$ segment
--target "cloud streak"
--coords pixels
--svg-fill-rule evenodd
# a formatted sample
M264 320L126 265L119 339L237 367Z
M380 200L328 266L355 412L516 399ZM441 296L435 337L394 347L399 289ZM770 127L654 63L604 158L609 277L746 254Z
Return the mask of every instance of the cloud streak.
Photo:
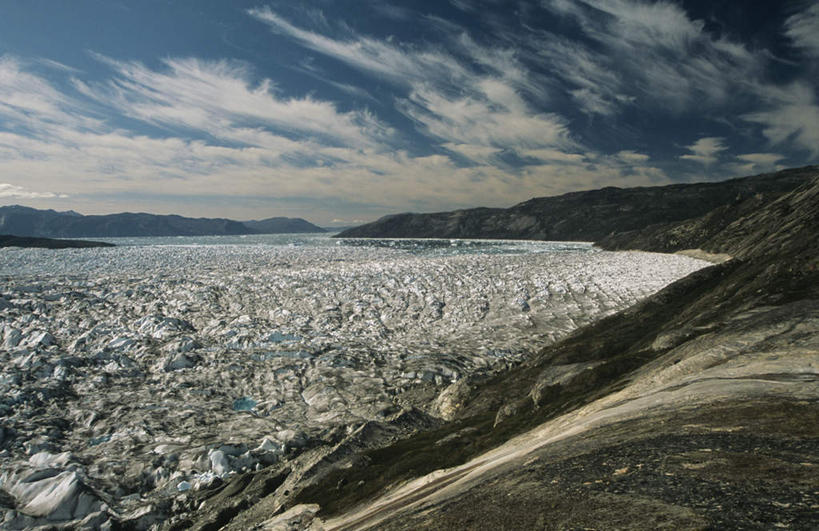
M650 2L639 0L581 0L573 3L563 0L543 0L542 5L547 9L577 22L587 37L597 44L597 51L578 43L550 43L544 49L557 70L566 81L578 87L571 95L589 112L610 115L623 105L633 103L663 106L678 113L688 110L694 105L716 106L727 103L738 81L753 79L762 68L762 57L752 53L740 44L721 38L714 38L705 31L703 22L692 20L680 5L666 1Z
M398 99L398 109L417 124L419 131L440 142L443 147L457 153L474 164L487 164L496 162L491 155L504 151L514 151L550 147L571 147L576 144L570 137L566 121L556 113L537 112L525 97L544 98L544 90L532 80L511 49L483 47L474 42L464 30L451 43L458 54L427 47L423 48L382 41L347 31L344 38L333 38L296 26L273 12L270 8L248 10L250 15L268 25L272 31L294 39L310 49L345 63L349 66L382 78L403 87L407 92L406 97Z
M29 190L25 188L7 183L0 183L0 198L9 199L7 198L20 199L47 199L58 198L62 199L70 197L65 194L59 194L51 192L38 192Z
M785 23L785 33L793 42L796 47L802 49L806 54L815 58L819 58L819 4L813 3L804 10L788 18Z

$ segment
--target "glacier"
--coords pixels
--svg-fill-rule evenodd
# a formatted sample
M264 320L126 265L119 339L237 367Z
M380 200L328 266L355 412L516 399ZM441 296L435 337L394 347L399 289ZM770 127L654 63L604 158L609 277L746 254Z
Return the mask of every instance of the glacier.
M319 237L281 244L244 243L231 239L200 241L169 239L161 245L125 245L113 248L53 250L4 248L0 254L0 429L0 522L10 529L72 521L77 526L101 524L106 514L147 528L157 522L168 501L241 472L273 465L410 406L441 416L437 408L455 383L472 374L502 370L585 324L625 308L708 263L688 257L637 252L603 252L581 243L446 241L336 241ZM45 503L45 492L60 492Z

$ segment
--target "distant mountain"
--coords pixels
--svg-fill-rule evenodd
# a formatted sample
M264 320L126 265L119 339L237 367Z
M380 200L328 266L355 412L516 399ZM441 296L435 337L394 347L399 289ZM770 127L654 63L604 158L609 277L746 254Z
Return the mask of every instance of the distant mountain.
M757 196L772 199L793 190L803 183L817 167L807 167L767 174L716 182L647 187L623 188L609 187L597 190L575 192L553 197L535 198L506 209L494 208L480 208L428 214L409 213L386 216L372 223L341 232L335 237L415 237L466 238L598 241L614 233L641 230L650 225L672 223L702 216L718 208L739 205Z
M322 228L317 226L301 218L274 217L269 219L246 221L242 223L255 232L268 234L277 233L316 233L327 232Z
M82 215L72 211L66 212L59 212L52 210L41 210L17 205L0 207L0 233L13 234L19 236L58 238L99 237L236 235L289 232L322 232L321 229L301 219L273 218L266 220L243 223L238 221L220 218L189 218L176 215L158 215L143 213L124 213L105 215Z
M42 248L56 249L79 248L104 247L114 247L114 244L101 242L82 240L53 239L49 238L22 237L4 234L0 234L0 248L7 247Z

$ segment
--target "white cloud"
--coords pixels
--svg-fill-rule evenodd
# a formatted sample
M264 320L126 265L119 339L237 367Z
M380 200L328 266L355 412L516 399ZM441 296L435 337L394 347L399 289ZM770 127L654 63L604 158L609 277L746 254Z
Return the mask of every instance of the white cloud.
M0 183L0 198L37 199L68 198L68 195L51 192L38 192L29 190L20 186L7 183Z
M56 197L26 188L26 182L37 183L37 190L57 190L72 197L61 205L67 208L117 210L140 208L156 211L155 205L162 204L166 210L201 216L185 199L194 196L230 204L233 197L254 198L259 207L308 197L315 201L364 205L375 216L397 210L443 210L491 202L491 206L507 206L544 192L543 183L492 165L493 155L502 148L493 145L517 144L557 160L566 141L565 125L550 115L528 114L515 93L485 77L476 99L452 100L438 98L417 112L426 113L440 105L440 135L454 139L445 147L473 160L475 166L461 167L446 155L415 156L395 147L390 136L361 113L341 113L328 103L309 99L280 99L270 83L250 83L248 72L236 64L168 59L164 71L151 70L140 64L109 61L115 75L112 81L90 85L76 78L73 93L67 93L17 64L2 69L4 120L0 129L0 174L8 176L6 193L42 202ZM92 109L106 108L110 117L121 114L162 126L166 137L154 137L118 128L105 121L89 118ZM320 222L338 216L312 211L311 219ZM268 209L234 214L247 217L271 215ZM300 124L278 126L283 119L277 112ZM464 116L444 107L456 103ZM564 155L566 165L584 163ZM283 211L291 215L307 215L298 211ZM538 171L535 163L527 171Z
M757 173L772 172L784 169L784 167L777 163L786 158L783 155L774 153L747 153L738 155L735 162L728 164L729 170L738 175L747 175Z
M267 8L248 10L251 15L267 24L273 31L293 38L305 46L356 68L385 78L408 89L407 98L399 99L398 109L415 121L420 131L449 146L457 146L456 151L477 163L488 163L487 155L502 150L521 150L552 146L572 146L565 120L556 114L535 111L524 96L545 98L543 85L534 81L511 49L483 47L474 42L466 32L460 32L452 43L469 61L430 47L424 48L379 40L355 34L348 30L345 39L336 39L295 26ZM483 70L479 72L470 63L476 63Z
M813 156L819 155L819 108L817 104L814 88L806 83L797 82L785 87L778 87L770 86L760 87L760 95L765 99L768 109L749 113L740 116L746 121L762 125L764 136L774 145L790 144L808 151Z
M624 150L617 153L617 158L624 162L631 164L635 164L644 163L648 161L650 157L648 155L640 153L630 150Z
M493 147L473 144L453 143L443 143L443 147L468 159L476 163L485 164L489 165L494 163L496 157L502 150Z
M451 98L440 92L428 87L420 86L415 89L401 107L404 113L416 120L428 134L446 142L456 144L468 144L493 148L522 150L546 147L567 147L573 145L566 122L555 114L527 112L523 109L511 109L474 97L459 97Z
M807 55L819 58L819 3L814 3L801 12L793 15L786 20L785 25L785 33L793 42L795 46L803 50Z
M724 143L725 138L717 137L703 137L686 148L691 153L680 156L680 159L693 161L708 166L718 161L718 154L728 149Z
M313 50L337 59L363 70L378 74L396 81L402 82L410 78L421 79L443 69L451 69L456 65L446 64L448 58L432 52L414 53L410 50L405 51L389 43L366 37L352 36L347 40L338 40L298 27L276 14L268 7L247 10L249 14L268 25L272 31L291 37Z
M651 103L676 112L682 112L696 106L714 106L731 102L732 88L755 77L763 62L760 56L751 53L742 45L707 34L701 21L692 20L679 4L666 1L649 2L642 0L582 0L575 2L560 0L543 0L543 6L557 13L571 17L578 22L586 35L599 44L594 48L574 43L557 43L559 52L554 51L555 42L549 42L545 49L558 74L569 83L577 87L569 93L586 112L611 116L622 105Z
M165 59L166 71L151 70L138 63L125 63L103 58L117 73L119 77L102 86L87 87L78 82L77 87L90 97L99 99L115 107L122 113L148 122L207 131L213 136L234 135L230 140L260 144L270 148L286 149L293 146L283 138L272 139L269 135L259 134L259 127L274 129L280 133L276 136L306 134L343 145L372 146L389 137L393 132L367 111L341 113L331 103L307 97L283 99L276 96L274 84L266 78L253 85L246 65L225 61L210 62L193 59Z
M0 117L20 128L27 129L36 128L43 129L55 124L68 124L73 127L96 127L101 122L91 117L89 108L67 97L44 79L27 71L24 64L17 59L9 56L0 56Z

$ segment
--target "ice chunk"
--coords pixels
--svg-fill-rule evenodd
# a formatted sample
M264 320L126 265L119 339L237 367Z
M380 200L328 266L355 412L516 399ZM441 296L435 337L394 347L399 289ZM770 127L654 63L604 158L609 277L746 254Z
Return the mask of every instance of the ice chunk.
M275 442L271 439L267 437L265 437L260 444L256 449L256 451L273 451L280 450L280 445Z
M209 455L211 466L211 471L218 476L223 477L230 473L232 469L224 452L220 450L212 450Z
M183 353L181 353L167 361L164 367L165 372L169 372L182 369L188 369L193 367L202 359L198 356L193 355L193 356Z
M71 459L71 455L69 452L65 452L57 454L52 454L48 452L37 452L29 458L29 464L38 468L59 467L63 467L68 464L69 460Z
M7 474L0 477L0 482L5 490L16 498L18 510L24 514L36 517L43 517L51 521L67 521L85 518L89 514L100 511L103 505L97 496L93 494L81 480L76 471L66 471L59 473L52 468L45 471L39 470Z
M233 402L233 409L237 411L251 411L257 405L257 401L251 398L247 397L243 397L238 399Z
M290 334L286 334L278 332L271 332L264 340L271 343L278 343L296 341L300 339L298 336Z
M137 345L137 342L131 338L127 337L117 337L112 340L106 345L106 349L112 351L126 351L131 349Z
M34 348L45 348L55 344L56 342L54 336L46 331L35 331L26 339L25 344L27 347Z
M19 329L10 327L6 329L4 339L4 348L12 348L18 346L22 338L22 333Z

